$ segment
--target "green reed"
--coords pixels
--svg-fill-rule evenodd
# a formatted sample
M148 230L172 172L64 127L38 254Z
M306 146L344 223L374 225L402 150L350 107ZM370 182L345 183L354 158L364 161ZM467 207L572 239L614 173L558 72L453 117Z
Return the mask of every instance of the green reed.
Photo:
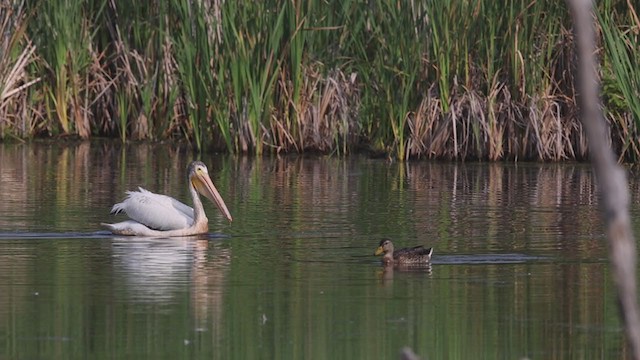
M269 117L268 111L274 102L273 95L274 85L279 74L283 53L283 47L286 39L283 39L283 31L285 12L290 3L286 1L279 7L269 7L266 2L243 3L235 2L225 2L224 9L223 31L224 37L222 51L230 69L229 76L235 100L235 119L240 122L238 126L239 138L239 146L236 150L245 152L251 150L257 154L262 154L266 134L262 128Z
M67 0L40 1L37 8L32 10L37 14L34 21L28 24L31 28L32 34L44 62L43 67L48 74L49 81L44 82L44 92L52 106L46 107L53 112L48 114L48 118L55 119L59 122L63 134L77 133L81 138L88 138L92 132L82 110L85 99L86 70L90 63L91 59L88 46L92 41L92 30L94 26L94 17L99 15L101 7L97 6L92 12L86 11L86 5Z
M290 93L286 96L282 96L283 100L288 103L281 103L282 108L282 120L285 124L285 128L288 136L301 139L300 129L298 125L298 119L302 120L304 115L301 109L301 97L303 89L304 63L304 50L310 40L311 36L307 36L312 32L303 28L307 22L306 14L308 14L308 9L304 9L303 6L312 3L299 2L285 6L283 24L286 34L282 35L287 37L289 50L287 60L288 69L283 69L283 72L287 70L290 77Z
M166 35L165 23L170 12L166 3L162 2L152 7L146 4L135 2L109 2L108 7L100 21L104 29L95 39L96 47L106 50L106 65L116 69L99 81L101 90L95 92L109 102L112 97L119 105L121 101L118 97L122 94L127 94L128 106L119 109L113 115L120 119L128 119L128 125L124 127L120 124L120 138L145 139L155 139L164 137L171 133L171 117L176 99L168 94L177 90L172 67L167 65L174 61L166 62L164 42ZM109 126L108 122L102 126Z
M386 46L382 47L385 51L378 59L381 73L386 74L387 84L382 84L386 91L386 97L389 107L389 121L394 141L397 159L406 159L406 137L407 133L406 124L409 112L414 111L425 87L420 75L424 70L422 63L422 56L417 56L413 54L425 54L425 39L422 35L426 33L423 26L424 20L420 13L415 16L407 9L380 1L380 6L387 7L382 11L390 14L385 19L388 25L386 31L400 35L396 41L392 42L388 40L384 42Z
M410 112L416 104L416 100L422 95L422 90L420 74L424 72L424 67L421 62L425 49L424 32L422 18L415 20L408 4L401 5L386 1L374 1L367 6L351 1L348 8L344 8L343 16L347 19L349 26L342 29L346 48L352 59L353 69L360 77L362 84L362 117L361 124L365 130L365 136L369 137L375 145L385 151L391 151L400 159L406 159L406 123Z
M271 151L317 151L343 154L362 146L386 152L397 158L422 157L477 159L529 158L545 160L586 157L586 150L576 115L569 16L563 2L514 0L502 4L487 0L400 2L387 0L334 2L269 0L257 2L173 0L169 2L153 2L40 0L24 4L34 16L19 18L26 35L16 32L13 56L27 50L29 38L37 45L23 82L43 78L20 97L23 105L13 105L7 117L39 126L20 126L32 135L39 133L74 135L84 138L94 135L118 137L122 139L187 139L196 149L215 148L232 152L260 154ZM629 118L638 119L637 89L637 29L625 0L611 0L601 5L607 14L618 11L603 20L604 74L610 74L604 96L617 106L608 108L617 132L613 141L629 148L640 148Z
M203 146L203 132L207 114L206 113L207 92L204 88L208 85L203 82L201 77L204 72L209 71L207 61L210 57L209 45L207 40L206 27L204 23L204 18L200 15L201 9L190 1L186 0L178 3L176 8L180 22L180 25L175 35L176 47L176 60L182 87L185 93L185 113L190 125L189 129L197 150L201 150Z
M600 23L603 38L611 75L604 79L606 104L611 111L619 114L629 111L636 127L620 128L626 134L622 152L637 160L640 156L640 150L633 140L638 135L636 130L631 129L640 127L640 72L638 72L640 65L640 23L634 23L638 19L633 17L631 11L628 17L622 21L617 19L627 17L619 13L607 2L604 10L598 13L598 19ZM634 25L622 27L617 24L629 23ZM613 82L611 76L616 80Z

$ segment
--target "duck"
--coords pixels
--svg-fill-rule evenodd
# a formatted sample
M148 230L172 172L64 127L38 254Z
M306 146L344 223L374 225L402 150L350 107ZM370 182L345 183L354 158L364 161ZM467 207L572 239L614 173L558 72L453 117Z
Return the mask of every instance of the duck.
M394 250L394 246L390 239L384 237L380 242L374 254L376 256L383 255L382 261L385 266L392 265L425 265L430 264L431 257L433 253L433 248L426 248L421 245L409 248L405 248Z

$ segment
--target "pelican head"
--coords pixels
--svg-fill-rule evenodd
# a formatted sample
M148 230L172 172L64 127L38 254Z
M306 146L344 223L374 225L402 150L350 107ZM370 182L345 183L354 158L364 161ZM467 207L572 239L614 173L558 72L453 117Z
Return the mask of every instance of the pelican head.
M232 221L232 217L224 201L211 180L206 165L200 161L193 161L188 167L188 173L189 185L195 189L199 193L206 197L214 203L225 217L231 222Z

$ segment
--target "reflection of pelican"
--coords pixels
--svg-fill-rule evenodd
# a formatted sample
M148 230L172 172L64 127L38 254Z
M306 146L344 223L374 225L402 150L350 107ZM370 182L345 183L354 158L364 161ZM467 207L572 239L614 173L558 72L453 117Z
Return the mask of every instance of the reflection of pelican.
M197 250L195 245L199 238L194 236L177 239L173 238L161 239L115 237L111 243L111 249L114 279L116 286L124 286L126 291L121 294L130 300L138 303L157 304L174 304L176 295L191 288L191 269Z
M124 212L132 219L127 221L114 224L103 224L115 234L123 235L160 236L168 237L175 236L185 236L208 233L208 220L198 193L202 194L214 202L227 219L231 222L232 218L224 201L220 195L209 177L207 167L201 161L193 161L188 168L189 190L192 195L194 209L168 196L153 193L141 188L137 191L127 191L128 197L122 202L114 205L111 212L115 214Z
M394 247L392 243L389 239L382 239L374 254L377 256L383 254L383 265L425 265L430 263L432 252L433 254L433 248L426 249L422 246L417 246L410 248L405 248L394 251Z

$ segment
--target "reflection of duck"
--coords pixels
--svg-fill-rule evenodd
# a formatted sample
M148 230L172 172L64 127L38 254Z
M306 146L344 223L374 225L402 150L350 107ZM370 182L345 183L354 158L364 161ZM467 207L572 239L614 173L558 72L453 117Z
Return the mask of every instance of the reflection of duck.
M406 248L395 250L392 242L388 239L382 239L374 254L377 256L384 254L382 260L384 265L425 265L430 263L432 252L433 254L433 248L425 248L421 245L410 248Z

